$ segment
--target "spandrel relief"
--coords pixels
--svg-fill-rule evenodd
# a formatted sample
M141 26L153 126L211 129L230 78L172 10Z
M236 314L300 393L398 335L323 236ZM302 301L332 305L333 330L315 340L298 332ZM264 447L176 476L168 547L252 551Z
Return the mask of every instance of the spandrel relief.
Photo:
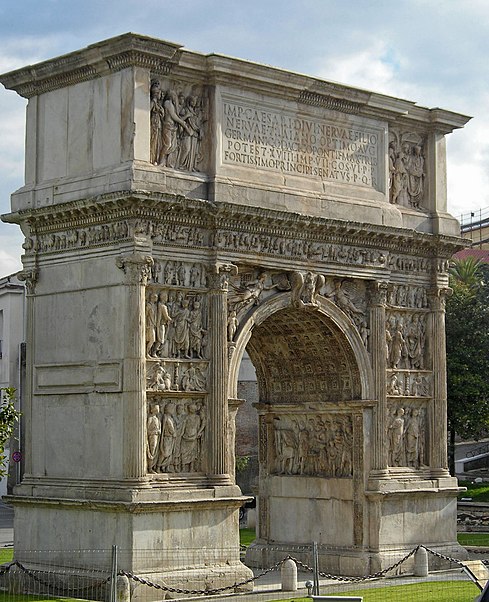
M387 379L387 396L420 397L430 397L432 389L432 377L431 373L412 372L404 370L390 373Z
M207 99L200 86L190 86L183 84L167 83L163 85L160 80L152 79L150 93L150 122L151 126L150 143L150 160L153 165L160 165L169 168L192 172L200 171L204 156L202 145L205 135L205 127L207 120Z
M392 406L389 417L387 429L388 455L388 465L391 467L403 467L418 468L426 466L426 409L417 405L405 405Z
M325 277L320 274L315 274L309 271L304 274L298 271L295 271L290 273L289 277L292 294L292 301L293 305L299 308L308 307L318 307L317 297L325 283Z
M353 429L351 416L338 414L319 414L306 416L283 415L275 418L273 422L274 430L274 465L272 473L280 475L298 475L336 477L352 477L352 471Z
M156 401L152 400L148 403L147 418L147 471L152 474L165 473L188 473L201 471L203 467L202 458L203 447L206 425L206 412L202 401L188 400L166 400L162 398Z
M392 369L402 369L425 370L426 323L426 313L417 313L409 314L405 313L389 312L386 318L386 354L388 367Z
M203 295L176 290L170 290L151 287L147 290L145 312L146 347L147 358L204 359L206 351L207 316L205 299Z
M403 132L391 130L389 137L389 197L391 203L419 210L424 200L426 178L424 142L423 138L415 133Z

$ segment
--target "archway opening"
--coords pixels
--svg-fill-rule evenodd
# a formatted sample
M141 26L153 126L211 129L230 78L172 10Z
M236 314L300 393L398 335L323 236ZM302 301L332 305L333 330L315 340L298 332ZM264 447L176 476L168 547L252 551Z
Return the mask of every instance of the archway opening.
M355 355L344 332L329 316L319 310L300 310L290 306L279 310L254 326L246 346L246 351L256 371L258 400L254 404L258 426L256 430L259 468L256 491L258 496L257 537L247 556L249 564L263 564L264 555L271 561L270 550L296 553L298 547L315 541L330 546L348 548L362 544L361 509L364 451L364 415L367 402L362 401L362 381ZM253 390L248 382L245 388L238 386L238 391ZM240 426L238 413L237 442L240 438Z

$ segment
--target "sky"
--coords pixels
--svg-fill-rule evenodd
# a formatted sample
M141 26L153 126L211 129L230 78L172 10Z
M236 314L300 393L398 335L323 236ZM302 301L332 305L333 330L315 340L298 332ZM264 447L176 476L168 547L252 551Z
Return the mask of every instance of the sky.
M414 101L420 106L444 108L474 117L465 128L448 135L448 210L456 216L489 208L489 2L485 0L192 0L41 0L0 0L0 74L85 47L90 44L127 32L133 32L175 42L195 51L230 55ZM26 100L0 86L0 215L10 211L10 194L23 185L25 118ZM22 235L18 226L0 223L0 277L21 269Z

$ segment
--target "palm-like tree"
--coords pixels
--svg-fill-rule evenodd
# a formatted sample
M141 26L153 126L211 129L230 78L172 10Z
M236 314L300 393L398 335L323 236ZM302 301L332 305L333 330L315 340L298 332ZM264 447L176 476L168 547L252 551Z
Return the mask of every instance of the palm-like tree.
M452 261L449 270L450 285L452 288L461 287L472 293L476 293L482 285L483 279L482 262L474 257L468 257L465 259L456 259Z

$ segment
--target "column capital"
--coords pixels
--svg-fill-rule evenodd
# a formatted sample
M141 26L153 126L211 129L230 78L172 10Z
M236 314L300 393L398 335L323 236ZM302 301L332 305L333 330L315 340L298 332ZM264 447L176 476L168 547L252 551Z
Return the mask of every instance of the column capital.
M453 289L446 287L439 288L433 288L429 289L427 294L430 308L435 311L441 311L445 310L446 301L453 293Z
M229 277L235 275L239 272L237 266L233 264L217 262L211 268L208 275L209 279L209 286L210 292L227 292L229 285Z
M146 285L151 275L151 268L154 262L151 256L142 254L138 252L120 256L116 258L116 265L124 272L130 284L139 284Z
M377 306L386 307L387 303L388 283L381 281L371 281L369 288L371 304L371 306Z
M37 283L39 275L39 271L35 267L30 269L25 269L17 274L18 280L25 282L26 290L27 295L34 295L35 291L35 287Z

